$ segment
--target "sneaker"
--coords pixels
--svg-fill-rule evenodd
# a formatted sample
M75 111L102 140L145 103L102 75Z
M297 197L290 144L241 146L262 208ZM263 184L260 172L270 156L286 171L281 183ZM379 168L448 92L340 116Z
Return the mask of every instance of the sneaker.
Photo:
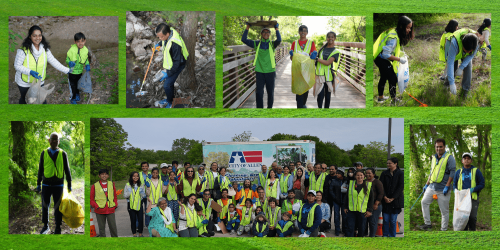
M158 102L158 103L162 105L164 105L168 103L168 100L166 99L164 99Z
M77 104L77 101L74 99L72 99L70 103L71 104Z
M235 229L231 230L230 235L234 235L235 234L235 230L233 230Z
M167 102L166 106L164 107L167 108L172 108L172 104Z
M439 80L440 79L442 81L443 81L447 78L444 76L440 76Z
M327 237L325 233L323 232L321 232L319 236L320 237Z
M80 100L80 95L78 94L76 94L74 100L75 98L76 102L79 102Z
M48 233L50 230L48 226L49 225L44 225L44 226L41 231L40 234L48 234Z
M304 107L302 108L307 109L307 106L305 105L302 106Z
M428 225L424 224L419 226L418 225L419 229L424 230L429 230L433 227L430 225Z
M379 98L377 98L377 102L380 103L382 103L386 101L386 99L387 101L389 97L383 96L385 97Z

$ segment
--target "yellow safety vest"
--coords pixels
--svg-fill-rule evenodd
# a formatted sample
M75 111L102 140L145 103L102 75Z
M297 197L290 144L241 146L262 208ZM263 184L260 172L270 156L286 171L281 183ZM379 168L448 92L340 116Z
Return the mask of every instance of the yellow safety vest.
M446 169L448 158L452 155L450 154L445 153L445 154L439 161L436 166L436 160L435 156L432 156L431 170L432 172L430 183L440 183L443 179Z
M256 228L256 229L258 233L262 233L264 232L266 227L267 227L267 222L265 222L261 225L263 226L259 229L259 223L257 223ZM265 237L268 235L264 236Z
M311 52L312 42L311 40L307 40L306 44L303 50L299 44L299 40L296 40L295 43L294 49L294 53L303 52L310 54Z
M160 197L162 197L163 189L163 183L160 178L159 180L158 178L158 185L155 187L151 179L147 181L150 183L150 193L149 197L153 203L153 204L157 204Z
M282 174L280 177L280 187L281 193L287 193L288 191L288 180L290 176L291 178L291 176L289 173L288 176L284 177L286 175Z
M94 198L99 208L105 208L106 205L108 205L108 208L112 208L116 206L114 202L114 195L113 182L109 181L108 182L108 187L107 196L99 181L94 184L95 197Z
M481 48L486 48L487 46L485 41L483 41ZM488 28L484 28L483 32L484 31L489 31L490 33L490 37L491 35L491 30Z
M197 224L198 230L199 235L202 235L204 233L208 233L207 226L207 224L204 224L202 223L203 219L202 217L198 216Z
M43 49L42 53L38 59L36 61L30 50L26 49L23 49L23 50L25 54L25 58L23 64L23 66L29 69L38 73L42 77L40 81L44 81L46 75L47 57L45 49ZM22 73L22 79L24 82L31 83L32 79L30 74L26 75Z
M368 201L372 185L372 182L365 182L368 190L366 195L363 190L362 188L359 193L358 193L355 188L356 182L357 181L351 180L349 186L349 192L348 196L349 202L349 210L358 212L365 213L367 208Z
M325 180L327 174L324 172L322 172L317 180L316 179L316 175L314 172L310 175L309 180L309 190L312 190L319 191L323 192L323 188Z
M445 62L446 62L445 51L445 46L446 40L448 40L454 34L451 32L447 32L449 33L444 33L441 38L440 43L440 47L439 60Z
M266 186L264 187L266 191L266 197L272 197L277 198L277 184L279 180L275 178L275 180L272 186L270 186L271 182L271 181L269 178L266 182Z
M140 182L141 180L141 186L144 186L145 185L145 181L143 176L143 172L141 172L143 171L139 172ZM148 171L148 175L151 174L151 171ZM148 179L147 177L146 181Z
M275 68L275 63L276 65L275 59L275 55L273 46L271 41L269 41L269 52L271 64L272 68ZM260 45L262 41L263 40L259 41L258 46L257 44L256 54L254 59L253 66L255 66L257 61L258 56L260 48ZM254 47L255 45L255 40L254 42Z
M293 227L293 222L289 221L288 220L285 224L284 228L281 227L279 223L277 224L276 228L280 230L283 233L287 231L292 225Z
M262 201L261 203L260 199L257 199L256 204L255 202L256 206L256 207L261 206L264 212L265 211L267 210L268 203L267 199L264 199L264 203L262 205Z
M174 200L178 200L178 198L176 190L176 186L170 185L171 184L167 185L167 189L168 191L167 196L167 200L170 201Z
M209 219L212 212L212 208L211 205L210 205L213 199L211 198L209 198L208 205L206 208L205 206L202 198L199 198L198 200L198 204L203 208L203 212L205 215L208 221L208 219Z
M471 188L475 188L476 186L476 178L475 180L477 168L474 167L471 172ZM462 190L463 180L462 173L462 169L460 169L459 179L457 184L458 190ZM472 199L477 200L477 192L474 192L471 194L472 198Z
M260 183L261 185L265 185L267 178L267 174L265 174L259 173L259 177Z
M277 207L275 207L275 213L273 214L272 212L272 208L270 207L269 206L266 214L267 218L270 223L270 226L274 226L277 223L277 219L278 213L281 213L281 208Z
M223 182L222 180L221 182L221 175L218 175L216 179L220 186L220 190L222 191L224 189L229 189L230 183L229 179L226 175Z
M85 45L82 49L79 49L77 45L73 44L70 48L67 53L67 57L69 58L69 61L73 61L73 62L77 61L73 69L73 74L78 74L82 73L83 69L83 66L87 64L88 58L88 49Z
M240 204L242 205L240 206L244 206L244 205L246 201L246 199L252 199L252 196L253 192L249 187L248 192L244 191L246 190L244 189L241 190L242 196L241 198L243 198Z
M200 176L197 172L196 174L199 181L199 183L201 183L203 178L205 177L207 180L201 184L201 188L200 192L202 192L206 189L207 183L208 178L206 178L206 172L202 175L204 176Z
M207 183L206 188L210 189L214 189L214 182L215 178L213 177L213 173L211 170L207 172L205 172L207 180L206 183Z
M250 207L248 212L248 216L246 215L247 209L247 208L245 205L242 209L242 216L243 218L241 220L240 226L244 226L249 224L251 220L251 216L253 211L253 207Z
M287 198L283 203L282 209L283 208L285 212L292 211L293 211L293 205ZM296 214L291 216L291 221L295 221L297 218ZM302 200L298 200L296 199L293 201L296 201L300 204L301 208L303 204Z
M50 178L54 176L55 175L58 179L63 178L64 173L63 154L63 150L59 148L56 161L54 162L50 156L48 151L48 147L44 152L44 174L45 178Z
M186 197L190 195L191 194L196 194L196 188L199 182L199 179L196 177L194 177L192 183L193 184L189 184L189 182L185 177L183 180L183 195Z
M132 192L129 198L129 205L130 209L137 211L139 211L141 207L140 186L139 188L138 186L136 191L134 191L134 187L131 187L130 184L128 183L125 185L131 188Z
M394 49L394 56L399 57L400 55L400 41L396 31L394 27L391 29L387 30L382 33L375 42L373 46L373 54L374 60L381 53L388 40L393 39L397 39L395 51ZM398 73L399 61L395 60L393 60L391 64L393 65L394 72L397 74Z
M185 213L187 222L187 227L189 228L196 227L196 222L198 217L196 211L192 211L184 204L181 205L185 208L184 209Z
M459 47L457 56L455 57L455 61L462 59L469 55L472 55L473 52L469 53L465 53L463 50L463 47L462 40L465 35L471 33L475 34L477 32L473 30L467 28L463 28L454 32L452 36L448 37L447 41L448 39L450 42L453 36L457 41L457 43Z
M172 232L174 232L173 223L171 223L168 225L164 224L166 225L164 226ZM163 217L166 219L167 217L164 212L160 207L157 207L160 211ZM172 217L173 219L173 214Z
M226 213L228 213L228 208L229 204L233 203L232 202L232 199L228 199L227 205L224 205L223 201L222 203L222 199L220 199L216 202L222 207L222 209L220 213L223 217L220 218L222 219L226 218Z
M186 61L189 55L189 54L182 38L176 30L172 29L170 35L172 36L168 41L165 47L165 41L162 41L162 47L164 48L163 52L164 56L163 68L169 70L172 68L173 64L169 49L170 50L171 47L173 42L181 46L182 50L182 55Z
M335 73L335 77L337 75L337 71L339 64L339 62L335 61L331 64L329 65L325 65L319 62L318 63L316 69L316 75L321 75L325 76L327 82L328 81L333 81L333 76L331 70L331 68L333 63L333 69ZM341 53L339 51L335 49L326 59L323 58L323 53L320 53L319 57L323 60L329 60L333 55Z
M314 223L314 218L315 210L318 205L319 204L315 203L310 210L308 214L306 227L311 228ZM302 205L299 211L299 216L298 221L299 219L299 224L302 220L302 211L303 207Z

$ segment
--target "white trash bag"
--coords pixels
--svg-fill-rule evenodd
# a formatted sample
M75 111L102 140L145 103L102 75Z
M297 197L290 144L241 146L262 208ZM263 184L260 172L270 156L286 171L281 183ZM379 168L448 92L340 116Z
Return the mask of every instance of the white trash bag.
M400 58L404 58L406 61L406 63L405 64L399 63L397 78L398 78L398 85L399 93L402 94L408 85L409 79L409 64L408 59L406 55L405 55Z
M460 190L455 189L455 198L453 218L453 225L454 231L462 231L466 226L468 222L471 211L472 205L470 189Z
M34 79L34 80L26 95L25 100L27 104L43 104L45 101L47 96L52 93L55 87L53 87L49 89L50 84L45 85L41 87L41 81L35 78Z

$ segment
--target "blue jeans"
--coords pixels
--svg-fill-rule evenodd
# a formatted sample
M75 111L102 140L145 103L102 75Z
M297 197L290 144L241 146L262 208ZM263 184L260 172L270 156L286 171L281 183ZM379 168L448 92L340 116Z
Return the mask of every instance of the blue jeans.
M372 212L372 216L368 218L369 226L369 237L375 237L378 227L378 220L380 215L382 211L382 204L379 204L377 210L375 210Z
M179 70L174 74L170 76L168 76L168 78L164 80L164 85L163 85L165 93L167 97L167 101L171 104L172 104L174 96L174 86L175 82L179 75L183 70L185 68L186 64L184 64L179 66ZM149 224L149 220L146 220L147 225Z
M396 237L396 226L398 214L391 214L383 213L383 236L386 237Z
M256 72L256 100L257 108L263 108L263 103L264 87L266 88L267 96L268 94L267 104L267 108L273 108L274 96L275 80L276 76L276 72L266 73L264 73Z
M330 105L331 95L332 92L329 92L327 83L325 82L321 91L318 95L317 98L318 108L322 108L323 104L323 98L325 101L324 108L329 108ZM333 80L332 82L334 82Z
M363 237L364 235L364 231L366 223L366 219L364 213L352 211L347 212L347 218L349 222L349 226L348 231L346 236L349 237L354 237L354 234L356 227L358 232L356 236L357 237Z
M340 232L340 213L341 207L337 203L333 202L334 220L335 230L335 234L341 233Z

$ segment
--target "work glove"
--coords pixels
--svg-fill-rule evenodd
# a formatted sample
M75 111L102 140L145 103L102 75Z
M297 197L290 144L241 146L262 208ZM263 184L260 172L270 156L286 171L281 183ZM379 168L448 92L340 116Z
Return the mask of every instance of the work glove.
M491 52L491 45L486 46L488 47Z
M460 67L456 69L458 70L455 71L455 76L462 76L463 72L463 71Z
M38 193L41 192L41 185L37 185L36 190Z
M470 193L473 193L474 191L474 187L470 188Z
M68 63L68 64L70 68L74 67L75 66L75 62L71 61Z
M312 60L316 59L318 53L316 52L318 51L313 51L310 56L310 59L314 59Z
M167 180L163 182L163 185L166 186L169 184L169 181Z
M301 234L304 234L305 230L304 229L300 229Z
M310 173L306 172L305 179L309 179L309 174Z
M85 68L88 73L90 70L90 65L86 65L86 67Z
M150 186L150 182L149 181L145 181L145 185L149 188Z
M249 22L245 22L246 25L251 27L252 26Z
M255 204L257 200L255 199L257 198L253 198L252 200L253 204Z
M238 192L242 190L242 187L239 183L237 188Z
M275 24L274 28L277 29L279 28L279 24L277 22L276 25Z
M179 183L179 176L177 176L174 178L175 182Z
M37 79L41 79L41 77L38 72L31 70L30 73L30 75L36 78Z
M202 221L202 224L208 224L208 219L207 221L206 219Z
M294 57L293 56L293 51L291 49L289 52L290 56Z
M217 219L217 223L220 223L221 221L219 216Z
M162 46L162 42L161 41L159 42L155 45L155 49L159 49L160 48L157 48Z
M284 237L283 233L279 233L279 237Z
M199 195L202 196L203 196L203 192L200 192Z
M400 58L400 61L398 61L402 64L406 64L407 60L404 58Z
M152 175L150 174L147 175L148 179L152 179Z
M260 233L259 232L258 237L263 237L263 235L264 234Z
M424 193L425 191L428 187L429 185L426 184L423 188Z
M457 94L457 92L456 85L454 84L449 86L450 88L451 93L455 95Z
M162 82L168 78L168 75L166 71L162 71L163 75L161 79L160 78L160 82Z
M256 192L257 186L258 185L254 184L252 186L252 191L255 192Z
M449 186L445 186L445 188L443 190L443 194L446 195L447 194L449 190Z
M293 210L292 209L292 214L295 215L297 214L297 211Z
M206 180L206 177L203 177L202 181L201 182L202 185Z

